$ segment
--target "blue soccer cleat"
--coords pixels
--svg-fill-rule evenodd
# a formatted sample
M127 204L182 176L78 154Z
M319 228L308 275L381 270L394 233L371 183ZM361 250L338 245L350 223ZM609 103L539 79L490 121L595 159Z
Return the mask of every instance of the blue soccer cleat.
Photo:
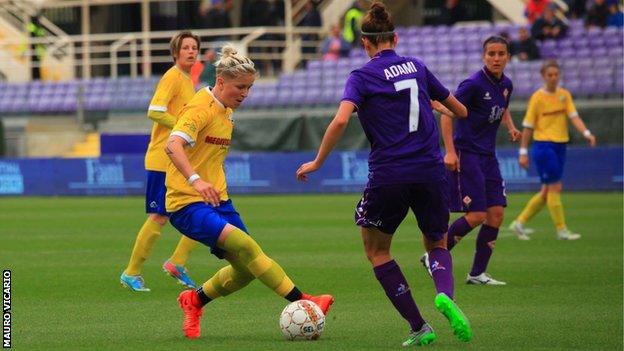
M176 265L167 260L162 264L163 271L175 279L181 284L189 288L193 289L197 288L196 283L188 276L187 271L185 267Z
M146 287L143 279L141 275L127 275L123 272L120 277L120 281L123 286L128 288L134 291L144 292L148 292L151 290Z

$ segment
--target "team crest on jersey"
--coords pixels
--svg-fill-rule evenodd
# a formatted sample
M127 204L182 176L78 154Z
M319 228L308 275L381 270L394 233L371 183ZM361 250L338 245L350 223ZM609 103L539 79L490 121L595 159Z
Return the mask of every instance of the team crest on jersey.
M483 98L485 100L491 100L491 97L489 92L486 92Z
M565 101L565 95L560 95L559 98L560 101L563 102Z
M471 204L472 200L469 196L465 196L463 199L463 201L464 205L468 207Z
M505 88L504 92L503 90L503 95L506 100L509 94L509 92L507 88Z

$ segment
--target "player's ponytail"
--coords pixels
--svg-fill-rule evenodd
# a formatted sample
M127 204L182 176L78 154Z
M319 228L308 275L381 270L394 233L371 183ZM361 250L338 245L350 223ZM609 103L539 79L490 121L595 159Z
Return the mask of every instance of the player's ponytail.
M376 1L372 3L370 8L363 20L362 19L361 33L363 37L368 39L375 46L382 42L392 42L394 39L394 30L395 28L391 14L387 11L384 4Z
M220 58L216 63L216 72L218 76L232 79L237 77L242 74L256 74L256 70L253 61L247 57L238 53L232 45L228 44L221 49Z

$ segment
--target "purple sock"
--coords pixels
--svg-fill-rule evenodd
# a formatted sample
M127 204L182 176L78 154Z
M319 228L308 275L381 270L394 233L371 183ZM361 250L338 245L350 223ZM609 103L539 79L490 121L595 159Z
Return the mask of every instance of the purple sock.
M431 274L438 293L444 293L453 300L454 289L454 285L452 269L452 259L450 253L447 249L436 248L429 252L429 261Z
M384 289L388 297L401 316L408 321L412 330L416 331L420 330L422 326L425 322L422 317L411 294L410 289L406 280L397 263L393 260L373 268L376 277Z
M453 222L449 228L447 238L447 248L449 251L454 247L457 242L456 237L463 237L469 233L473 229L467 221L464 216L462 216Z
M495 242L498 235L499 229L483 224L478 234L476 244L476 249L472 269L470 273L471 276L476 276L485 272L495 245Z

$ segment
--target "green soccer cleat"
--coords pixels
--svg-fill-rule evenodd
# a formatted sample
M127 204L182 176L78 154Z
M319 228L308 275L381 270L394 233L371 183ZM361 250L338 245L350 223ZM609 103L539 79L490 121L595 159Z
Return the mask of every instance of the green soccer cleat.
M455 303L455 302L444 293L440 293L436 295L434 302L436 307L449 321L455 335L462 341L467 342L472 339L473 334L468 320L459 307Z
M419 331L411 331L410 335L406 341L402 343L403 347L417 346L421 346L429 344L435 341L437 337L433 329L426 322Z

